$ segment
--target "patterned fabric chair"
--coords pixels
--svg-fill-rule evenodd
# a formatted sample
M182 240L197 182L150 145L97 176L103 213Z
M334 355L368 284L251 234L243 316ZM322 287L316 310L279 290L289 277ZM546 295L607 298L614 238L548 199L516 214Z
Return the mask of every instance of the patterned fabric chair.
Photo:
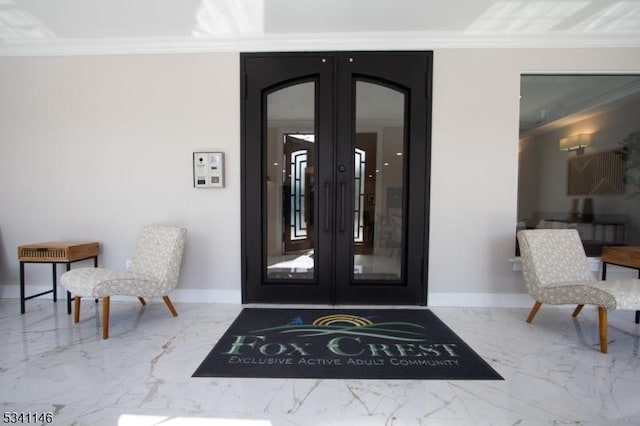
M598 305L600 344L601 352L607 353L607 310L640 310L640 280L636 279L609 281L598 281L590 270L581 240L576 229L537 229L518 231L517 236L521 253L523 274L529 295L536 300L526 322L531 323L543 303L552 304L578 304L572 315L577 316L585 304Z
M103 302L103 339L107 339L109 330L109 314L110 296L121 295L137 297L142 304L146 305L145 298L161 296L174 317L178 315L168 295L171 290L177 286L186 236L186 229L168 226L148 226L143 229L137 241L130 267L127 271L117 271L100 268L76 268L61 275L60 282L65 288L75 296L74 305L74 322L79 323L81 297L101 298Z

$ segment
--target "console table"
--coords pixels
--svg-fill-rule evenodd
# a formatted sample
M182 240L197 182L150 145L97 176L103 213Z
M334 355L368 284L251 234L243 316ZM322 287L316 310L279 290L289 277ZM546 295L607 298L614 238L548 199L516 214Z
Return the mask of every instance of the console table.
M602 259L602 280L606 280L607 265L611 264L639 270L638 271L638 278L640 278L640 246L617 246L615 247L603 247L601 259ZM636 311L635 320L635 324L640 324L640 311Z
M57 264L65 264L68 272L71 267L71 263L84 260L94 259L94 267L98 267L99 242L75 241L52 241L25 245L18 247L18 257L20 264L20 291L21 313L25 314L25 301L49 293L53 293L53 301L57 302ZM52 276L53 286L51 290L46 291L30 296L25 296L25 271L24 266L28 263L39 263L52 264ZM71 314L71 295L67 290L67 313Z

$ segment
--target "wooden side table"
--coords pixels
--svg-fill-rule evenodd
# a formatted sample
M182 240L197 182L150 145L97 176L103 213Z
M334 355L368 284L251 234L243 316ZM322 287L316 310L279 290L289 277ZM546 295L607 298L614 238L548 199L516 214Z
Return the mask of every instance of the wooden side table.
M53 293L53 301L57 302L57 264L65 264L68 272L71 267L71 263L84 260L94 259L94 267L98 266L99 242L73 241L51 241L25 245L18 247L18 257L20 264L20 287L21 313L25 314L25 301L49 293ZM46 291L30 296L25 296L25 275L24 265L27 263L47 263L52 264L52 270L53 286L51 290ZM69 315L71 312L71 295L67 290L67 309Z
M603 264L602 269L602 280L606 280L607 265L611 264L639 270L638 271L638 278L640 278L640 246L613 246L609 247L603 247L601 259ZM636 311L635 319L635 323L640 325L640 311Z

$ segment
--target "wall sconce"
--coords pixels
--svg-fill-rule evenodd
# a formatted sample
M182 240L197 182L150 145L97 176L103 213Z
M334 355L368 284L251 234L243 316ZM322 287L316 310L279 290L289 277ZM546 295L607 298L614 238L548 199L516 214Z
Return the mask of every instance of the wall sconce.
M562 151L576 151L576 155L582 155L584 152L584 147L590 145L592 138L592 134L579 134L559 139L559 149Z

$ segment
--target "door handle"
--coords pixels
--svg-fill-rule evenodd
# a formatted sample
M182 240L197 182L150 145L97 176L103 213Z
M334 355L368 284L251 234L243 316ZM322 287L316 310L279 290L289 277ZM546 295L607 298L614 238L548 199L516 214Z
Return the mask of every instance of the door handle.
M346 224L345 217L346 197L345 199L346 193L346 182L340 182L339 191L339 200L340 204L339 209L339 232L345 232L345 226Z
M331 232L331 216L330 218L331 207L330 203L331 197L331 192L332 182L325 182L324 185L324 232Z

